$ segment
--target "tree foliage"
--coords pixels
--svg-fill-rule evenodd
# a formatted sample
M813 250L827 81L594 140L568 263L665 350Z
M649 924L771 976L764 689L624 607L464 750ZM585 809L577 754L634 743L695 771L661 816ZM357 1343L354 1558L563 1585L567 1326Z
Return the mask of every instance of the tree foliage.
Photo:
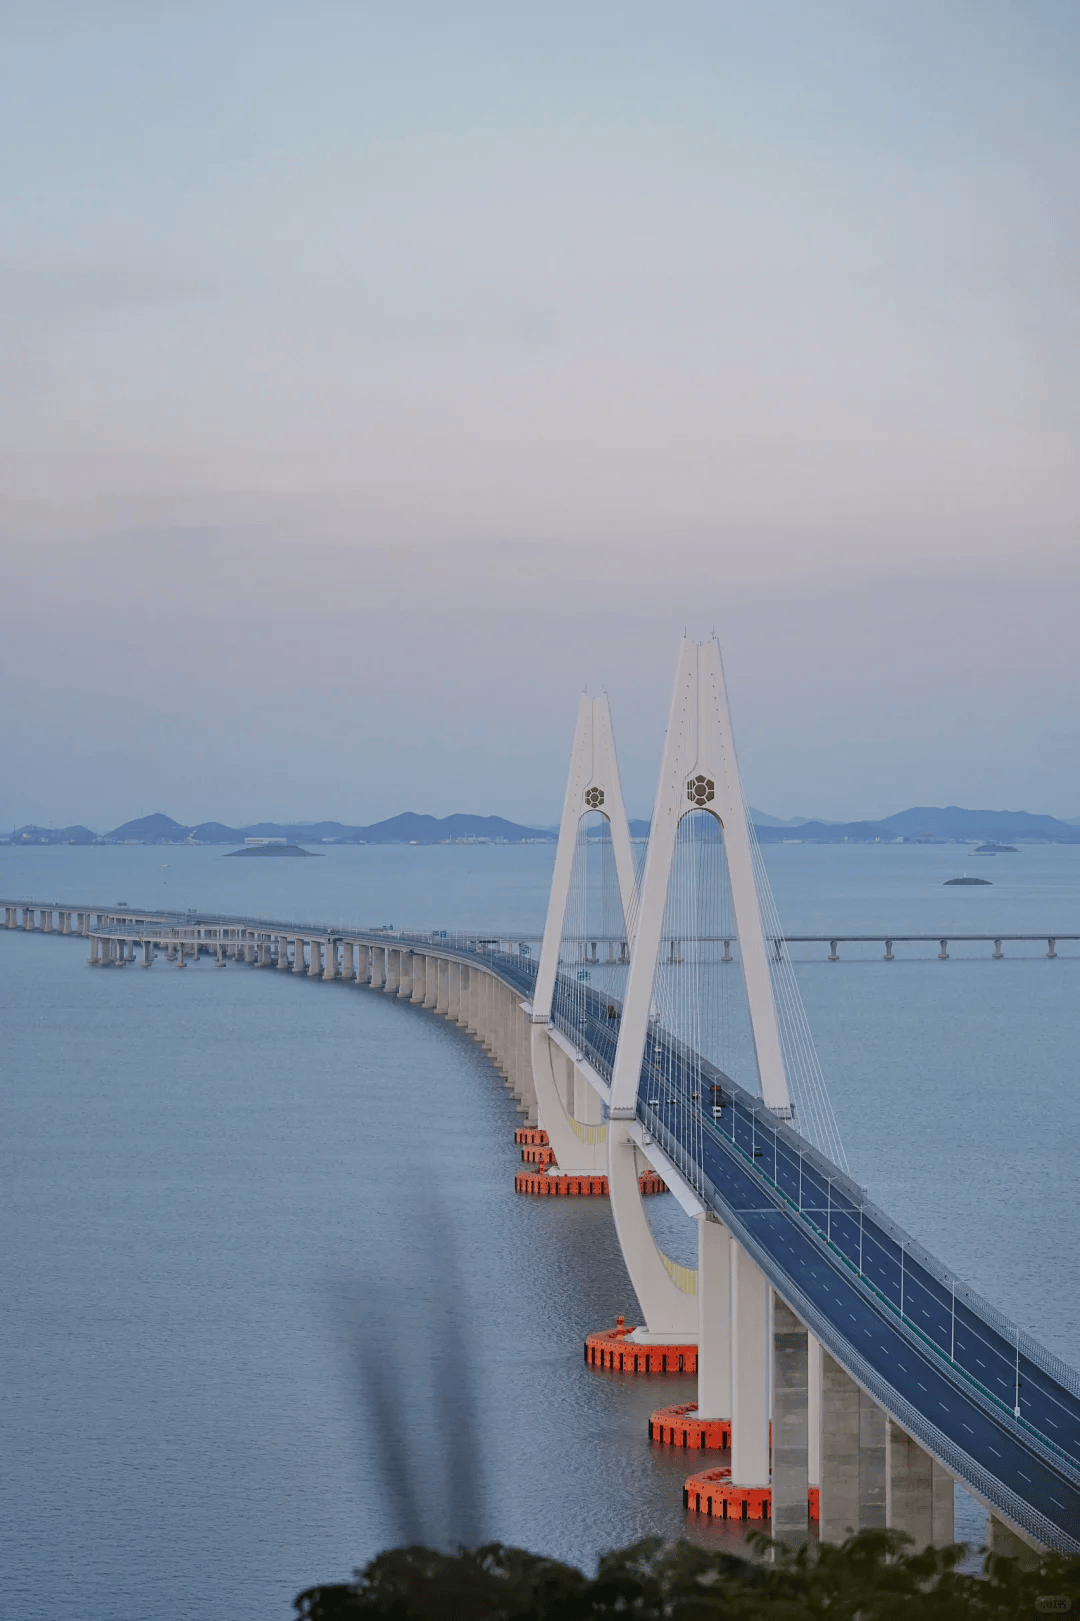
M838 1547L809 1544L793 1552L757 1536L752 1558L650 1539L605 1556L591 1579L570 1565L497 1544L449 1556L421 1546L380 1553L351 1583L310 1588L295 1600L302 1621L359 1621L360 1617L384 1617L391 1621L586 1621L613 1616L629 1621L774 1621L816 1616L835 1621L1005 1621L1070 1610L1080 1615L1080 1560L1048 1555L1035 1568L1024 1568L1019 1561L988 1555L982 1577L958 1571L963 1546L917 1553L899 1532L866 1530Z

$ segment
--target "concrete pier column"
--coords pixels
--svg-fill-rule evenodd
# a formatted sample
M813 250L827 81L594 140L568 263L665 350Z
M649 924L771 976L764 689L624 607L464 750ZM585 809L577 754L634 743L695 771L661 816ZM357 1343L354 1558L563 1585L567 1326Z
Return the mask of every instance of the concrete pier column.
M85 938L89 933L89 913L80 913L77 915L78 927L78 933Z
M370 985L373 990L382 989L386 983L388 950L385 946L378 945L371 947L371 968Z
M822 1395L821 1380L822 1346L813 1334L808 1334L808 1370L807 1374L808 1398L808 1485L821 1488L821 1448L822 1426L821 1399Z
M1002 948L1002 940L999 938L994 938L994 950L992 955L994 960L999 960L1003 959L1004 955Z
M465 1025L470 1034L479 1035L480 1003L482 991L482 981L484 976L477 964L470 964L468 968L468 992L465 1013Z
M96 966L100 965L100 957L99 952L100 942L96 936L90 937L90 947L87 961L89 966Z
M247 941L244 947L244 960L250 965L254 965L256 958L256 947L253 941Z
M317 939L311 939L307 942L309 959L308 973L309 977L322 977L322 943Z
M387 947L385 952L386 962L386 980L383 988L385 994L396 996L400 987L402 966L401 960L402 954L400 947Z
M22 926L24 930L33 930L34 926L34 909L29 907L23 907L23 924Z
M371 981L372 967L372 949L369 945L361 943L356 946L356 967L355 978L357 984L367 984Z
M142 965L145 968L150 968L153 963L153 943L147 939L142 942L142 950L143 954Z
M1021 1568L1032 1568L1039 1563L1039 1554L995 1514L991 1512L988 1516L986 1537L988 1550L999 1557L1013 1558L1019 1561Z
M302 974L306 972L304 948L304 941L298 934L294 939L293 973Z
M5 926L9 929L14 929L17 925L17 908L9 906L5 908Z
M42 932L53 932L53 912L51 907L41 911L41 928Z
M885 951L884 960L889 961L895 960L893 949L893 942L890 938L885 941Z
M953 1513L954 1491L952 1476L894 1422L888 1424L888 1481L887 1524L912 1537L917 1552L929 1546L948 1546L954 1535Z
M268 967L272 966L271 959L271 941L269 936L263 936L260 940L257 949L257 965L261 967Z
M426 997L428 960L426 956L414 952L412 959L411 992L411 1002L423 1004Z
M860 1393L857 1385L823 1348L821 1354L822 1397L821 1402L821 1482L819 1531L822 1542L839 1543L859 1530Z
M457 959L448 961L447 998L447 1016L450 1021L460 1024L462 980L462 965Z
M220 940L216 943L215 952L216 965L221 968L227 966L225 956L225 948Z
M186 967L185 958L185 943L182 941L177 942L177 948L175 961L177 969L182 969Z
M356 978L356 969L354 957L354 942L345 940L342 945L342 978L351 981Z
M338 976L337 943L335 939L328 938L325 944L325 961L322 976L324 980L336 980Z
M699 1418L730 1419L732 1414L732 1338L731 1283L732 1243L728 1230L710 1211L697 1218L698 1236L698 1381L697 1404Z
M1051 959L1056 958L1057 954L1056 949L1056 937L1050 937L1048 940L1048 945L1047 958Z
M808 1364L808 1337L806 1328L784 1302L773 1293L772 1528L773 1538L796 1546L808 1540L809 1437Z
M829 961L839 961L838 950L838 942L835 938L830 941L830 950Z
M448 1014L449 1008L450 959L440 957L438 961L435 1012L444 1016Z
M71 920L72 915L70 911L63 911L59 913L60 923L60 932L65 935L69 935L72 933Z
M949 960L948 943L948 939L944 938L940 940L940 948L938 956L938 960Z
M886 1527L887 1511L887 1422L885 1412L864 1392L860 1392L859 1489L859 1529L877 1529Z
M430 955L426 957L424 983L425 987L422 1005L426 1008L434 1010L437 1004L439 988L441 964L440 959Z
M769 1286L763 1273L733 1237L731 1241L731 1325L732 1435L731 1464L733 1484L741 1486L769 1486L768 1341Z
M412 994L412 982L416 958L412 951L403 948L399 953L399 970L397 994L399 998L409 1000Z

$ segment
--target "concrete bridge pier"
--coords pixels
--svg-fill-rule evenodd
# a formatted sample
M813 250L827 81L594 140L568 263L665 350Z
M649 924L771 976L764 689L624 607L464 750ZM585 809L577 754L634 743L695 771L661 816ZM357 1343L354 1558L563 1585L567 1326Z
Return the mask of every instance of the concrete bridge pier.
M732 1415L731 1237L727 1229L711 1211L705 1211L696 1218L698 1231L698 1369L697 1418L730 1420Z
M89 933L90 914L81 912L77 914L78 933L82 936L86 937Z
M262 936L257 948L257 965L262 968L268 968L272 966L271 953L271 936Z
M399 989L401 978L401 948L387 946L385 950L385 982L383 986L384 994L396 996Z
M59 915L60 921L60 932L65 935L69 935L72 933L71 920L72 915L70 911L61 911Z
M437 1014L448 1016L449 1012L449 992L451 963L449 958L439 958L438 963L438 969L435 1008Z
M34 929L35 917L34 909L29 907L23 907L23 922L22 926L24 930L31 931Z
M986 1537L988 1549L996 1556L1017 1559L1022 1568L1034 1568L1039 1562L1040 1556L1038 1551L995 1514L988 1513Z
M322 951L321 942L315 938L307 940L309 964L308 962L308 977L319 978L322 974Z
M440 959L429 955L425 960L423 1008L435 1010L437 1005L441 965Z
M412 996L412 986L416 960L414 954L408 949L402 948L398 954L399 965L397 995L400 999L411 1000Z
M887 1517L888 1525L911 1536L918 1552L928 1546L944 1547L954 1540L954 1484L951 1475L893 1421L889 1421Z
M344 941L342 945L342 966L341 973L343 980L354 981L356 977L356 967L354 959L354 945L352 941Z
M51 907L41 911L41 932L53 932L53 913Z
M887 1519L887 1439L885 1414L823 1348L822 1353L821 1474L820 1539L838 1543L858 1530L885 1527Z
M154 953L153 942L149 940L142 941L142 953L143 951L142 966L149 969L153 964L153 957Z
M772 1505L772 1534L775 1539L796 1546L806 1541L808 1532L809 1441L809 1359L807 1330L784 1301L773 1293Z
M183 969L186 967L185 958L185 943L181 940L177 945L175 960L175 964L178 969Z
M747 1489L770 1486L768 1374L769 1284L758 1266L734 1238L730 1240L731 1296L731 1412L732 1427L731 1484Z
M332 981L338 979L338 961L337 952L338 942L332 938L328 938L325 943L325 962L322 974L322 979Z
M446 1014L448 1021L461 1024L462 985L462 974L467 971L457 959L448 961L447 970L447 1001Z
M96 936L92 936L90 940L90 947L88 959L88 965L93 966L99 966L101 962L100 951L100 941Z
M386 983L388 950L385 946L377 945L370 948L371 952L371 971L369 983L372 990L381 990Z
M994 960L999 960L1003 959L1004 955L1002 948L1002 940L999 938L994 938L994 950L992 955Z
M225 955L225 947L219 938L215 948L215 954L216 966L220 968L227 966Z
M358 985L366 985L370 983L372 974L373 949L365 944L358 944L355 949L356 955L356 961L355 980Z
M296 974L304 974L307 970L305 961L304 940L298 935L294 937L294 945L292 971Z
M248 965L254 965L256 958L256 947L253 941L247 941L244 946L244 959Z

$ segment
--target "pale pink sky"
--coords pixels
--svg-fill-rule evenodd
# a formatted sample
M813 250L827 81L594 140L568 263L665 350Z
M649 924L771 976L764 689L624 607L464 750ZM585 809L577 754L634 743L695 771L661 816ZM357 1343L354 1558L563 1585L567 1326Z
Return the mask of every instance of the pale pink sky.
M1080 815L1077 635L1080 535L1077 171L1080 14L1070 3L767 3L744 5L461 7L158 7L41 5L5 21L10 86L0 116L0 822L111 822L153 808L182 818L326 815L362 822L403 809L489 811L548 822L557 815L576 694L586 682L610 688L632 811L648 814L678 633L722 635L749 797L766 811L837 816L951 801Z

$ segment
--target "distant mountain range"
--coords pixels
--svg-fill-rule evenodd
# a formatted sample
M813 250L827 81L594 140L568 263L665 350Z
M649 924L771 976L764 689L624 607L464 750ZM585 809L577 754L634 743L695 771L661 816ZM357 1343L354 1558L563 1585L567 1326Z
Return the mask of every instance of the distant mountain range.
M899 840L911 842L963 842L989 840L1033 840L1072 843L1080 842L1080 825L1052 817L1024 812L972 810L951 806L942 808L913 808L879 820L844 823L810 821L785 826L756 824L760 843L774 843L793 838L806 842L893 842Z
M367 826L352 826L333 821L281 824L265 822L234 828L213 820L188 827L161 813L137 818L101 835L80 824L55 830L30 825L14 830L10 842L29 844L242 844L246 838L282 838L301 843L431 844L469 842L554 842L555 829L528 827L499 817L456 814L441 818L407 812ZM750 809L760 843L792 841L822 843L906 841L915 843L1032 840L1080 844L1080 822L1024 812L970 810L953 806L941 808L913 808L882 819L840 823L792 818L785 821ZM630 821L631 835L641 839L648 835L649 821L637 819Z
M480 841L516 843L555 840L556 834L550 830L526 827L496 816L486 817L459 813L442 818L408 812L365 827L347 825L336 821L282 824L263 822L236 828L214 821L187 826L159 812L129 821L101 835L81 825L53 830L32 826L16 829L11 842L77 844L109 843L182 844L243 844L246 838L284 838L293 842L314 843L425 844Z

